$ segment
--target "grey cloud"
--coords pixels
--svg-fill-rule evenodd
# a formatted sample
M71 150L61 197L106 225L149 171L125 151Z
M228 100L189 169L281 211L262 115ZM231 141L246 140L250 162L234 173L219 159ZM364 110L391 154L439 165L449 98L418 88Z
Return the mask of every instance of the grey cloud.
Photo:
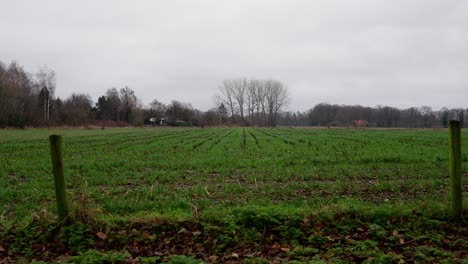
M467 107L468 65L468 1L421 0L371 1L142 1L19 1L2 2L4 11L0 17L0 60L6 62L15 59L30 71L35 71L41 65L46 64L57 72L57 94L63 98L76 91L90 93L95 100L109 87L130 86L145 104L156 98L166 102L172 99L190 102L197 108L205 110L213 106L212 98L223 79L240 77L275 78L288 84L292 97L291 110L305 110L322 101L333 103L374 105L381 104L402 107L429 105L437 109L445 105L451 107Z

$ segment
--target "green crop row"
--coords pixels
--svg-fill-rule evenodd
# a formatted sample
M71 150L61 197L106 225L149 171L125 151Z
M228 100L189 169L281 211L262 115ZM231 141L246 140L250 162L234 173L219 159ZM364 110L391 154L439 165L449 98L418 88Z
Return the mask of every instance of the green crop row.
M368 220L374 217L382 226L387 218L398 218L399 211L409 215L424 215L428 218L447 213L449 184L447 130L312 129L298 128L249 128L153 128L0 130L0 233L8 234L0 248L0 254L35 254L33 242L38 244L45 234L63 242L60 230L47 231L47 224L40 224L32 229L27 226L37 225L37 218L49 224L56 216L54 184L52 174L48 136L54 134L62 134L67 193L72 207L72 216L78 220L112 223L142 219L188 219L195 225L204 225L203 240L197 242L210 245L213 256L202 256L206 260L214 257L214 263L222 252L236 255L227 256L229 261L239 260L233 249L241 250L243 245L261 250L261 255L270 261L266 245L286 259L312 260L317 259L340 260L381 259L395 262L404 259L435 261L459 259L462 254L459 244L453 255L442 255L443 240L439 239L432 249L427 244L411 243L412 250L431 255L427 250L437 250L437 255L430 258L412 255L407 257L405 251L388 249L374 240L361 240L347 233L347 224L328 224L330 230L315 236L313 227L305 226L299 221L319 212L344 223L349 221L329 208L346 207L346 211L357 211ZM85 227L77 225L73 233L78 238L69 237L62 250L74 250L81 253L72 259L86 262L89 257L113 262L112 256L94 250L86 243L101 227L93 225ZM349 227L358 233L381 234L391 245L400 243L398 232L391 230L399 224L395 223L379 233L377 222L367 221L360 227ZM468 156L468 130L462 132L462 158L463 182L467 182ZM454 227L459 234L444 239L454 242L466 238L466 228ZM120 251L127 242L125 236L116 236L115 240L122 244L102 246ZM422 220L414 220L407 232L423 232ZM177 231L178 225L171 221L168 234L185 237ZM136 254L125 252L120 257L127 260ZM247 261L264 261L251 256L241 258ZM462 192L466 209L467 193L466 184ZM148 253L149 258L140 261L158 261ZM337 243L330 240L330 233L335 235ZM169 238L160 234L162 243ZM417 238L404 237L405 241L412 241ZM45 229L37 234L34 228ZM270 233L275 234L275 239L269 239ZM143 234L144 239L154 238ZM281 246L282 241L289 247Z
M52 176L47 136L55 132L64 136L64 155L67 184L71 196L85 183L90 198L95 206L104 214L132 214L138 212L157 212L162 214L174 211L182 211L189 214L194 207L205 210L220 208L227 209L248 204L263 205L292 202L300 206L305 205L314 207L344 199L387 203L432 201L443 204L447 201L448 183L447 132L442 130L360 130L338 129L322 130L287 128L274 129L266 128L226 128L196 129L192 128L140 129L121 128L100 130L1 130L0 158L1 162L0 186L1 222L6 223L22 221L43 210L54 212ZM463 168L466 172L468 158L467 143L463 141Z

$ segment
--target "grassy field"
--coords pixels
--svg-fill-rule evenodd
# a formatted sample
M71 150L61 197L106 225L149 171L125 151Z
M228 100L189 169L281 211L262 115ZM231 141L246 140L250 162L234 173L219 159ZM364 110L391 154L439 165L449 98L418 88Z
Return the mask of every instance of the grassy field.
M164 128L158 129L116 128L112 129L16 130L0 130L0 211L1 237L0 258L27 262L34 259L43 261L113 263L147 263L170 262L174 263L223 262L265 263L270 262L363 262L376 263L466 261L467 222L455 223L448 221L448 147L446 130L385 130L266 128ZM55 197L48 139L49 134L63 135L66 179L74 224L61 228L55 224ZM468 179L468 140L462 141L463 183ZM465 216L467 200L467 187L465 183L464 190ZM468 138L468 130L462 132L462 139Z

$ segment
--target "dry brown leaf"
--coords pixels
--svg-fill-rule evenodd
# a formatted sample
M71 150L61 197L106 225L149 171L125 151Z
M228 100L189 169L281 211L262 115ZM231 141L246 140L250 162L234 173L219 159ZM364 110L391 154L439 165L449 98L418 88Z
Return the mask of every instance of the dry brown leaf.
M392 235L395 236L399 234L397 230L393 230Z
M102 232L98 232L96 235L102 240L105 240L107 237L107 235Z
M215 255L210 256L208 259L210 262L218 262L219 257Z
M151 240L153 237L150 233L146 232L144 232L143 235L144 238Z
M280 249L281 247L279 243L277 242L275 242L271 248L272 249Z

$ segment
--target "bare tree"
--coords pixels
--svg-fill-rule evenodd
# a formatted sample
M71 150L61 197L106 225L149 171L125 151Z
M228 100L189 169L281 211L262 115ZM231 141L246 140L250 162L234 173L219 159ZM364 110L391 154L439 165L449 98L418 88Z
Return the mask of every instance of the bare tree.
M247 79L243 78L239 79L231 80L231 84L233 96L235 100L237 103L238 110L241 118L241 122L244 123L244 116L245 98L247 86Z
M273 107L274 101L272 89L273 85L273 81L271 80L266 80L265 83L264 87L265 89L265 97L268 114L268 121L267 125L269 126L273 126L272 125Z
M427 128L428 128L432 127L433 113L432 108L429 106L421 106L419 110L422 115L423 119L423 126Z
M277 118L279 113L289 102L289 98L288 91L287 87L283 85L284 84L278 81L274 81L274 84L272 88L273 102L273 121L272 126L276 126L277 124Z
M235 114L239 114L241 123L245 125L245 110L247 110L247 115L251 124L261 125L276 126L279 113L288 102L288 89L281 82L273 80L262 80L239 78L240 79L225 80L222 87L220 89L222 93L216 97L218 101L228 106L231 111L231 115L233 118Z
M264 85L266 102L268 113L268 125L274 127L277 123L277 117L279 112L288 102L288 93L287 89L281 82L273 80L267 80Z
M150 104L150 109L152 113L157 117L155 118L163 118L164 115L166 111L167 107L167 106L158 100L156 99L154 99Z
M259 82L260 81L253 79L247 81L247 90L246 94L247 106L248 115L251 123L254 123L255 114L254 112L256 108L257 100L256 101Z
M261 125L265 126L267 125L266 112L266 101L265 82L263 81L258 81L256 91L255 103L256 107L257 125Z
M176 100L172 100L170 104L167 106L166 113L169 119L169 123L176 125L178 125L178 122L187 124L192 123L195 121L196 110L194 110L190 103L183 103Z
M55 73L52 69L48 68L49 67L45 65L41 67L35 76L36 78L36 83L35 87L39 94L39 104L41 108L43 115L43 119L46 123L49 120L50 116L51 101L54 98L56 85Z
M44 65L39 68L39 71L35 74L36 80L37 89L41 89L45 87L49 90L51 97L55 97L56 81L56 75L54 70L50 69L47 65Z
M120 121L120 113L122 109L122 102L118 90L115 88L111 88L106 91L105 95L99 97L96 105L97 117L99 119L105 120Z
M449 115L449 109L446 107L442 107L438 113L438 115L439 119L442 124L444 128L446 128L448 127Z
M131 123L132 115L137 105L137 98L135 95L134 91L127 86L124 86L126 87L120 89L120 99L122 103L122 106L123 118L126 122Z
M91 120L90 115L92 107L92 101L90 96L86 94L73 94L65 100L62 107L63 111L62 115L64 116L64 120L67 124L74 125L82 125L86 124Z
M111 88L106 91L107 109L107 110L110 115L112 120L116 121L120 121L121 120L122 102L118 90L115 88Z
M7 68L2 64L0 64L0 126L17 126L22 127L33 121L35 102L35 97L32 88L32 82L29 74L24 71L22 67L15 62L12 62Z
M235 121L236 107L236 105L234 95L232 82L228 80L223 81L223 86L220 86L219 89L221 93L220 95L215 96L215 100L219 102L217 104L223 103L228 108L233 122Z

